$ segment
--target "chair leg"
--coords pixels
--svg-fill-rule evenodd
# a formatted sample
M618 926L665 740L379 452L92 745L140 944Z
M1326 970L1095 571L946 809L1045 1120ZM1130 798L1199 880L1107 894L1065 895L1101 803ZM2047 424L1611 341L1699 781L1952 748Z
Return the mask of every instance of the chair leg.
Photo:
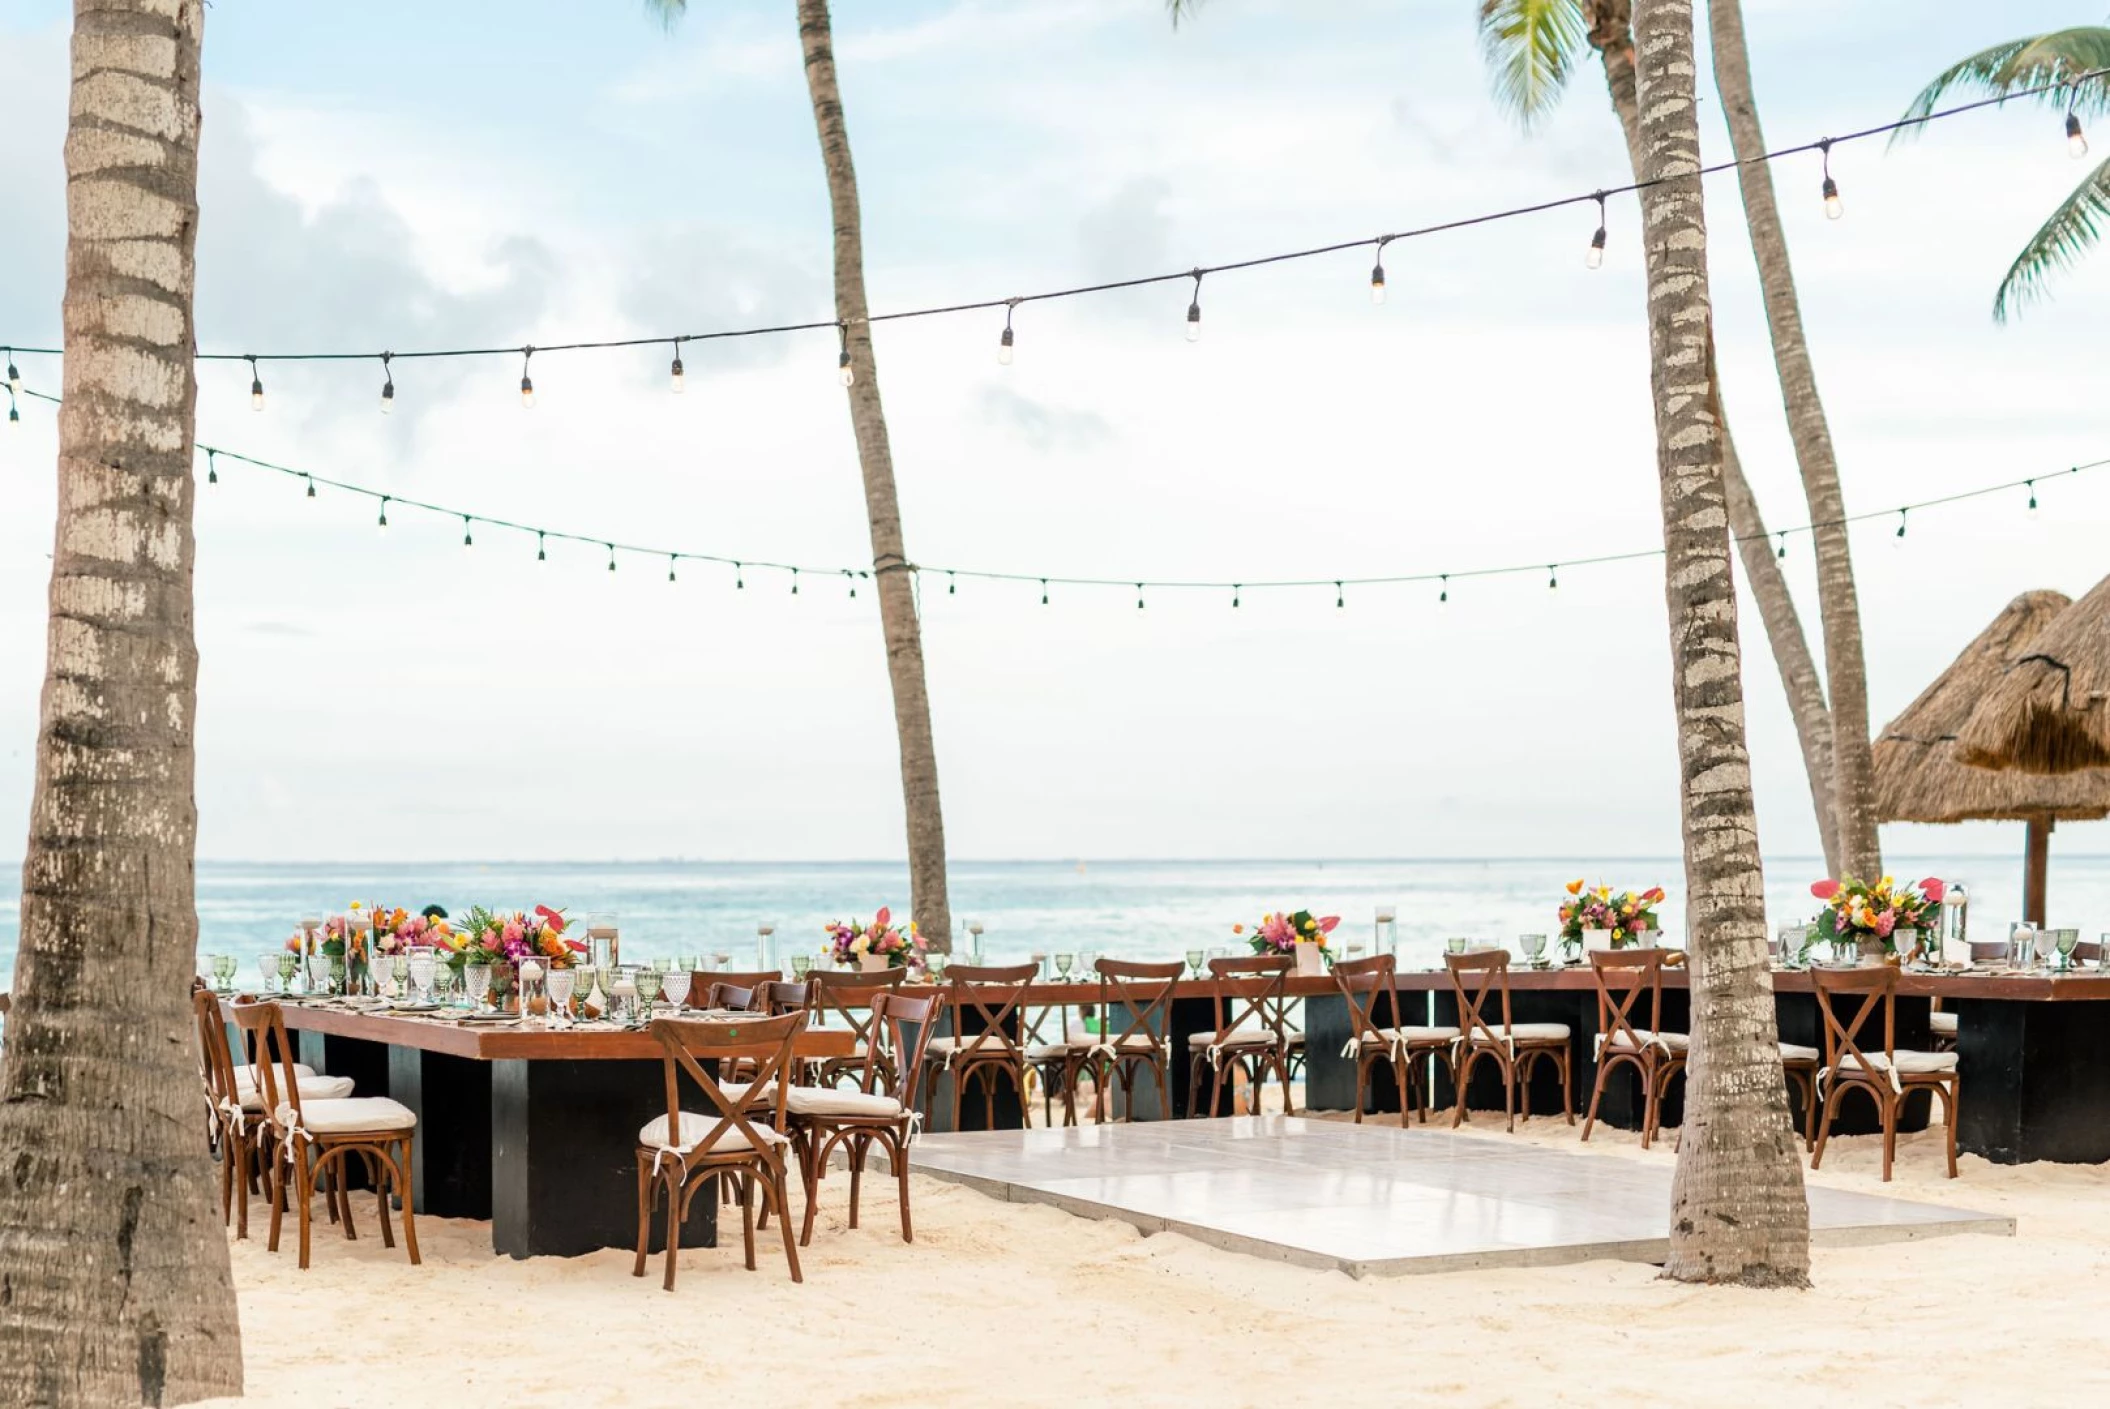
M1643 1077L1645 1100L1641 1137L1641 1148L1645 1151L1650 1147L1658 1120L1661 1095L1661 1084L1652 1063L1645 1063Z
M636 1161L638 1221L633 1276L640 1278L644 1276L648 1254L649 1222L655 1181L643 1154L637 1154Z
M1392 1062L1395 1084L1399 1099L1399 1124L1402 1129L1407 1128L1410 1120L1410 1112L1415 1103L1412 1090L1412 1081L1408 1058L1402 1054L1393 1058Z
M1824 1096L1817 1139L1812 1152L1811 1167L1813 1171L1821 1168L1821 1160L1828 1141L1837 1102L1845 1089L1843 1083L1834 1080Z
M788 1214L782 1207L786 1189L783 1166L779 1162L769 1167L770 1179L765 1185L765 1193L775 1198L779 1205L779 1222L783 1243L792 1281L797 1284L803 1281L797 1254L797 1247L791 1233ZM906 1213L906 1206L904 1202L904 1217Z
M1574 1106L1572 1086L1572 1052L1565 1046L1556 1050L1555 1059L1561 1075L1563 1109L1566 1122L1571 1128L1574 1124Z
M1579 1139L1583 1144L1589 1140L1600 1108L1601 1097L1616 1059L1600 1054L1587 1114Z
M1946 1147L1948 1178L1958 1178L1957 1151L1958 1110L1960 1099L1960 1076L1954 1076L1945 1086Z
M1516 1119L1516 1072L1517 1064L1514 1058L1506 1053L1497 1058L1502 1071L1504 1083L1505 1112L1507 1120L1507 1131L1514 1134Z
M390 1209L392 1180L384 1177L376 1162L369 1160L370 1176L375 1184L378 1210L377 1216L384 1248L394 1248L394 1241L389 1217Z
M1173 1114L1169 1093L1170 1087L1169 1064L1162 1054L1157 1054L1150 1062L1159 1100L1160 1120L1170 1119Z
M887 1137L889 1159L896 1176L900 1209L900 1228L904 1243L913 1243L909 1181L909 1161L904 1134L894 1133Z
M682 1227L690 1201L696 1192L701 1191L708 1197L708 1182L696 1189L689 1187L685 1173L676 1173L681 1166L677 1165L665 1173L666 1200L663 1290L672 1292L676 1280Z
M1535 1050L1512 1056L1512 1065L1515 1069L1514 1084L1520 1087L1522 1115L1527 1122L1531 1117L1529 1076L1534 1069L1541 1054Z
M1883 1159L1882 1182L1891 1182L1895 1152L1897 1118L1903 1096L1894 1092L1877 1093L1881 1108L1883 1143Z
M1480 1054L1478 1048L1469 1049L1458 1059L1454 1079L1454 1093L1453 1128L1459 1127L1465 1119L1467 1093L1471 1072Z
M1358 1124L1362 1123L1367 1102L1367 1086L1370 1063L1370 1055L1359 1052L1357 1057L1354 1123Z
M310 1167L308 1151L304 1147L296 1156L296 1191L299 1197L297 1213L298 1225L298 1265L301 1270L307 1270L310 1262L311 1240L311 1218L310 1205L313 1193L313 1173Z
M1287 1056L1279 1050L1273 1053L1272 1059L1274 1070L1283 1092L1284 1104L1283 1114L1286 1118L1296 1114Z
M416 1238L410 1169L412 1164L412 1135L406 1135L395 1149L394 1175L401 1202L402 1226L410 1265L421 1265L421 1258Z
M755 1215L755 1177L749 1172L744 1172L737 1176L740 1182L739 1202L742 1215L744 1255L746 1270L757 1270L755 1235L756 1230Z
M231 1140L223 1140L223 1222L225 1217L225 1190L228 1182L233 1181L236 1206L236 1240L247 1239L249 1192L252 1165L250 1139L246 1133L236 1133Z
M270 1213L267 1251L274 1253L278 1252L284 1203L283 1160L274 1153L266 1174L266 1193L270 1203Z

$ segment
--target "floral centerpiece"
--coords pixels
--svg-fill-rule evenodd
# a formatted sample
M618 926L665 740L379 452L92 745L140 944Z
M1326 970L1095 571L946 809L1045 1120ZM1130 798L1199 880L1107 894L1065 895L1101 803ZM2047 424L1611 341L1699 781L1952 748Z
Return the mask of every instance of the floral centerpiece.
M1899 931L1924 930L1939 922L1938 907L1945 892L1944 882L1934 877L1900 886L1887 874L1870 886L1850 876L1813 882L1810 893L1825 904L1803 953L1818 943L1857 943L1865 950L1897 955L1897 935Z
M1253 953L1264 956L1289 956L1297 959L1300 973L1322 972L1333 961L1328 938L1340 922L1338 916L1315 917L1307 910L1266 913L1248 935L1246 925L1234 923L1233 934L1245 935Z
M824 927L828 952L837 965L856 963L863 968L883 968L904 966L926 949L926 940L919 934L913 920L902 926L892 925L889 907L881 907L871 924L863 926L836 921Z
M586 944L566 936L567 921L562 911L538 904L532 911L496 912L481 906L473 907L465 920L445 937L446 961L458 967L469 964L507 966L527 958L538 958L548 967L572 968L589 949Z
M1666 897L1662 887L1653 887L1637 895L1630 891L1614 894L1607 884L1589 888L1580 878L1567 884L1567 898L1558 907L1562 945L1577 950L1584 944L1586 930L1610 931L1614 948L1638 942L1640 935L1659 928L1655 907Z

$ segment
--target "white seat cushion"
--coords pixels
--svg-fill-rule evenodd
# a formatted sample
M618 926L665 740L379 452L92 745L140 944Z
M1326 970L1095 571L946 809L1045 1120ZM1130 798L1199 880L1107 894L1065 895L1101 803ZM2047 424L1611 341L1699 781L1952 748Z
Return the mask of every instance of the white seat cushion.
M255 1067L247 1063L233 1067L234 1077L237 1087L254 1088L258 1083ZM316 1076L314 1068L304 1064L295 1063L293 1068L296 1078L306 1078ZM284 1081L284 1067L275 1065L272 1072L273 1079L282 1085Z
M1235 1028L1219 1036L1217 1032L1210 1031L1191 1033L1188 1039L1189 1048L1204 1049L1211 1046L1219 1046L1228 1048L1271 1047L1277 1045L1274 1034L1264 1029L1250 1028Z
M308 1100L302 1095L301 1125L311 1133L358 1133L406 1129L416 1126L416 1115L407 1107L389 1098L378 1097ZM290 1104L281 1104L275 1116L277 1123L283 1126L292 1124L294 1113Z
M699 1145L718 1124L720 1117L684 1111L680 1114L680 1125L684 1138L679 1146L669 1142L669 1116L661 1115L642 1127L639 1133L639 1143L647 1148L686 1155L696 1152ZM738 1126L729 1126L709 1148L712 1153L753 1149L753 1143ZM789 1138L766 1125L757 1124L755 1128L767 1144L784 1144Z
M1894 1069L1901 1074L1928 1074L1954 1071L1958 1068L1959 1056L1956 1052L1925 1052L1900 1049L1894 1053ZM1892 1060L1880 1051L1865 1053L1868 1063L1878 1070L1886 1070L1892 1066ZM1850 1055L1840 1062L1840 1071L1857 1068L1859 1063Z
M321 1076L311 1074L298 1078L298 1092L304 1106L317 1101L340 1100L351 1096L356 1086L352 1078ZM237 1087L241 1108L244 1112L260 1114L264 1110L262 1094L253 1088Z
M1953 1037L1958 1036L1958 1016L1955 1012L1939 1011L1930 1014L1930 1029L1935 1035Z
M1656 1032L1642 1028L1634 1028L1633 1035L1644 1046L1661 1046L1675 1053L1689 1050L1690 1039L1688 1034L1672 1032ZM1634 1045L1626 1031L1622 1030L1611 1034L1606 1045L1623 1050L1630 1050Z
M1509 1028L1508 1035L1518 1042L1568 1040L1571 1031L1568 1025L1557 1023L1514 1023ZM1503 1035L1500 1027L1492 1027L1494 1035L1497 1040ZM1475 1036L1484 1042L1488 1039L1484 1033Z
M1778 1045L1781 1059L1785 1062L1800 1062L1815 1063L1821 1060L1821 1054L1816 1048L1782 1041Z
M892 1120L903 1116L904 1109L900 1102L886 1095L828 1088L793 1087L789 1095L789 1109L794 1115L852 1117Z
M1162 1045L1154 1038L1144 1033L1127 1034L1111 1040L1102 1034L1080 1033L1071 1035L1068 1039L1068 1046L1074 1050L1090 1049L1105 1046L1115 1047L1122 1053L1146 1054Z
M1026 1056L1028 1061L1036 1064L1063 1060L1069 1053L1071 1049L1066 1043L1039 1043L1026 1048Z
M1397 1042L1403 1041L1410 1044L1443 1043L1456 1040L1461 1034L1457 1027L1409 1025L1403 1028L1380 1028L1375 1038L1365 1036L1362 1041L1365 1047L1388 1047Z
M759 1106L774 1104L777 1082L773 1079L758 1093L753 1091L753 1083L741 1082L722 1082L719 1088L729 1099L744 1103L751 1102Z
M992 1033L979 1033L963 1039L951 1037L933 1037L926 1047L928 1055L942 1059L945 1055L955 1053L978 1053L987 1055L1002 1056L1007 1054L1005 1042L999 1035Z

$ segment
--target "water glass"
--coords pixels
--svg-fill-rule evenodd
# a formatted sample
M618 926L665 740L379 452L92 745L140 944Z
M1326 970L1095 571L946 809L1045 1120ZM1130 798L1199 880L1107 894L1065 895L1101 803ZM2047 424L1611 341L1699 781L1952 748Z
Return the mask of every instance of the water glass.
M2110 932L2104 932L2099 937L2099 946L2097 960L2098 970L2110 970Z
M485 1001L491 987L491 967L486 964L468 964L463 970L465 992L473 1010L482 1011L485 1006Z
M1071 968L1075 961L1075 956L1070 953L1057 953L1052 956L1055 976L1061 981L1068 981Z
M1080 980L1090 981L1096 978L1096 964L1099 957L1098 951L1080 951L1078 958L1078 971Z
M1377 907L1375 912L1373 954L1397 953L1397 904L1384 904Z
M949 963L949 956L941 951L932 950L927 953L925 963L927 973L933 981L942 980Z
M444 1006L448 1006L457 972L451 963L441 962L436 955L431 982L431 1000Z
M215 975L219 980L222 991L232 991L240 963L234 954L215 955L214 966Z
M1200 949L1190 949L1185 952L1185 960L1193 977L1200 978L1205 958L1204 951Z
M1445 938L1446 953L1453 955L1461 955L1470 951L1470 938L1453 936Z
M261 975L263 992L273 992L274 981L278 973L278 966L279 951L272 951L258 955L257 965Z
M2079 932L2077 928L2061 928L2051 932L2058 959L2058 969L2062 972L2070 971L2072 967L2072 956L2079 943Z
M662 992L670 1005L678 1012L683 1008L691 990L693 974L688 969L675 968L665 971L660 980Z
M411 950L405 960L408 979L414 987L417 1000L424 1003L432 1002L432 987L436 965L435 956L429 948L420 947Z
M643 1018L649 1018L662 990L664 971L651 966L644 966L636 970L634 977L635 990Z
M581 1009L592 1003L600 972L590 962L581 962L574 965L572 970L574 977L573 990L576 1002Z
M676 967L692 974L700 967L698 959L694 954L683 956L677 956L674 962Z
M389 969L392 981L392 991L399 995L407 995L410 990L410 965L408 952L404 949L397 949L389 959Z
M553 1027L568 1026L571 1019L571 1006L574 995L577 976L571 968L554 967L549 970L546 979L549 1007L547 1025Z
M616 969L602 971L609 975L607 991L609 1001L606 1013L613 1021L626 1024L634 1020L637 1014L638 986L633 976L634 971Z
M790 963L794 981L804 981L811 967L813 957L800 953L791 956Z
M276 967L280 982L281 992L292 993L292 981L299 968L299 956L290 951L281 951L276 957Z
M1540 967L1543 962L1548 937L1544 934L1523 934L1518 937L1520 950L1532 967Z

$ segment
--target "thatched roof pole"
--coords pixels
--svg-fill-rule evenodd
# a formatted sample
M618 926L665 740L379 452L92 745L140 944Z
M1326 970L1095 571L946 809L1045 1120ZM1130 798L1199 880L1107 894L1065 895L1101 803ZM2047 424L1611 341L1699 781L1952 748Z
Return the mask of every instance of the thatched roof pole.
M2055 776L2110 766L2110 577L2106 577L2078 602L2066 609L2018 655L1975 709L1957 739L1965 762L1981 767Z

